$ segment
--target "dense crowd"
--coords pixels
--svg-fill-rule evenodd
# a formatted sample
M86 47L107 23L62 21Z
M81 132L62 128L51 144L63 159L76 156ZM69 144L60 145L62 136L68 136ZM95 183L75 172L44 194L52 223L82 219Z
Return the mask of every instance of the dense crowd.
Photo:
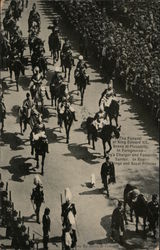
M120 0L121 4L115 1L114 5L107 9L107 3L99 6L93 1L71 1L70 4L63 2L58 2L61 8L67 17L69 21L75 28L81 36L81 40L85 51L89 49L94 50L94 55L99 61L100 66L105 73L108 81L112 78L117 80L117 82L125 87L126 91L140 98L146 105L150 107L153 114L158 118L159 114L159 94L160 70L158 66L160 62L159 54L160 50L159 39L159 14L160 5L152 0L150 5L141 1L129 1L124 3ZM117 20L119 16L121 17L121 22ZM119 15L119 8L121 5L120 12L121 15Z

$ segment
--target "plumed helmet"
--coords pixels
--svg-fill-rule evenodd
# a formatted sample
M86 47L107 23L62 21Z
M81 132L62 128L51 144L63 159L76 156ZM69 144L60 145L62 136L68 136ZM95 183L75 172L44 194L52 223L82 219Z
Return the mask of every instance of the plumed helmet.
M34 69L34 73L37 73L38 71L38 74L40 70L38 66L37 65Z
M35 184L33 185L37 185L35 186L40 185L42 188L42 182L39 176L40 175L35 175L33 183Z
M81 54L79 57L79 60L83 60L83 56Z
M55 72L61 72L61 68L59 67L55 67Z
M66 201L71 201L72 199L72 194L69 188L66 188L65 191L65 197Z

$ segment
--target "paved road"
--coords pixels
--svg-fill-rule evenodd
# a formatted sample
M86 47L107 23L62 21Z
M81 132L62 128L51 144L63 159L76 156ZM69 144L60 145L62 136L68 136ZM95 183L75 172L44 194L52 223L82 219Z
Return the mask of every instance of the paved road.
M158 192L158 139L156 128L146 111L135 101L125 94L123 90L117 86L115 86L118 98L121 104L120 110L121 116L118 121L121 126L121 137L119 141L113 140L113 149L111 153L111 160L115 162L117 180L116 184L110 187L110 199L106 198L101 189L100 168L103 161L103 151L101 141L96 142L96 150L94 151L87 144L87 137L80 125L90 115L94 115L98 108L98 101L102 92L105 88L105 84L99 73L90 60L88 63L89 67L88 72L90 76L91 85L87 87L85 94L84 106L81 108L79 98L76 94L73 75L72 71L71 81L69 87L74 99L74 107L79 121L74 123L71 129L70 142L67 146L65 142L65 135L64 131L60 134L57 128L57 117L56 110L50 106L50 102L46 99L45 104L45 112L44 119L47 130L47 134L49 141L49 151L45 163L45 175L41 178L44 185L45 203L42 207L42 213L47 205L51 210L51 217L52 223L50 249L60 249L61 245L59 241L61 234L61 213L60 194L66 187L70 187L77 210L78 240L78 249L124 249L117 244L113 243L109 240L110 228L111 214L117 203L117 199L122 198L125 184L129 182L137 185L142 192L150 199L152 193ZM15 82L10 79L8 72L2 72L1 77L5 91L5 101L7 109L7 117L5 123L5 131L3 135L0 139L0 164L2 176L4 180L9 182L9 189L12 190L12 198L15 203L15 208L21 211L25 218L26 223L30 228L31 233L37 232L36 237L41 238L38 234L42 234L42 230L41 225L37 225L31 217L33 210L30 200L30 195L33 185L34 172L32 169L36 164L30 153L29 137L30 129L28 129L24 136L20 135L19 126L17 122L17 106L22 104L26 94L32 73L30 65L26 69L26 75L20 79L20 91L16 92ZM50 1L36 1L39 12L41 15L41 30L40 37L45 41L46 57L48 58L49 68L46 85L48 89L48 83L51 77L53 70L52 62L48 48L47 40L50 32L47 28L52 21L53 16L55 14ZM131 249L155 249L157 243L153 241L150 237L145 241L142 237L142 233L138 234L134 233L135 227L134 222L127 227L127 239L126 248ZM77 60L79 53L75 33L65 25L65 19L61 19L61 34L62 38L67 35L71 41L75 59ZM23 13L19 24L26 39L28 35L27 28L27 21L30 9L34 1L30 0L28 8ZM92 189L88 188L88 184L92 173L95 173L96 179L96 187ZM2 15L7 6L9 1L4 1ZM29 51L27 47L24 55L29 56ZM137 158L141 158L142 164L138 163ZM130 153L134 150L135 155ZM141 149L143 151L140 156Z

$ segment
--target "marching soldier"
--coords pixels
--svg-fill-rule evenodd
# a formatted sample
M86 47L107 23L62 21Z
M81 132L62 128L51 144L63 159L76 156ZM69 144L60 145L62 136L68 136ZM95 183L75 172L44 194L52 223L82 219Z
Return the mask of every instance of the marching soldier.
M42 184L40 184L38 183L34 189L32 191L31 197L31 201L34 202L34 203L36 207L35 211L37 223L41 224L40 223L40 217L39 219L40 208L43 201L44 203L44 197L43 188Z
M102 182L104 186L104 188L107 192L107 196L109 197L109 191L108 186L110 183L114 183L116 182L115 175L115 170L113 162L109 161L109 155L106 156L106 161L102 164L101 171L101 176Z
M124 214L123 205L122 201L118 201L118 205L114 210L112 214L112 218L111 227L112 228L111 237L113 240L117 241L121 244L123 244L123 238L125 229L124 222Z
M49 208L45 208L45 209L42 221L43 223L43 245L44 249L48 249L49 236L50 228L51 221L49 216L50 212L50 209Z
M153 194L152 197L152 202L151 200L148 204L148 217L149 225L149 229L153 231L153 236L156 240L156 223L158 226L159 210L159 204L157 198L157 194Z
M30 114L31 110L34 106L34 104L30 97L30 93L27 92L26 97L26 98L23 102L23 108L24 114L25 114L27 119L30 118Z

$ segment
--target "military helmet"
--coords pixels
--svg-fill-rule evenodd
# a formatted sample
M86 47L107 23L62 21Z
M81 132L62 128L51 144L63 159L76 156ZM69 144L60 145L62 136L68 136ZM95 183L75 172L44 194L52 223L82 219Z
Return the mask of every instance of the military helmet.
M37 65L34 69L34 73L37 73L38 72L39 74L40 70L38 66Z
M79 57L79 60L83 60L83 56L81 54Z

